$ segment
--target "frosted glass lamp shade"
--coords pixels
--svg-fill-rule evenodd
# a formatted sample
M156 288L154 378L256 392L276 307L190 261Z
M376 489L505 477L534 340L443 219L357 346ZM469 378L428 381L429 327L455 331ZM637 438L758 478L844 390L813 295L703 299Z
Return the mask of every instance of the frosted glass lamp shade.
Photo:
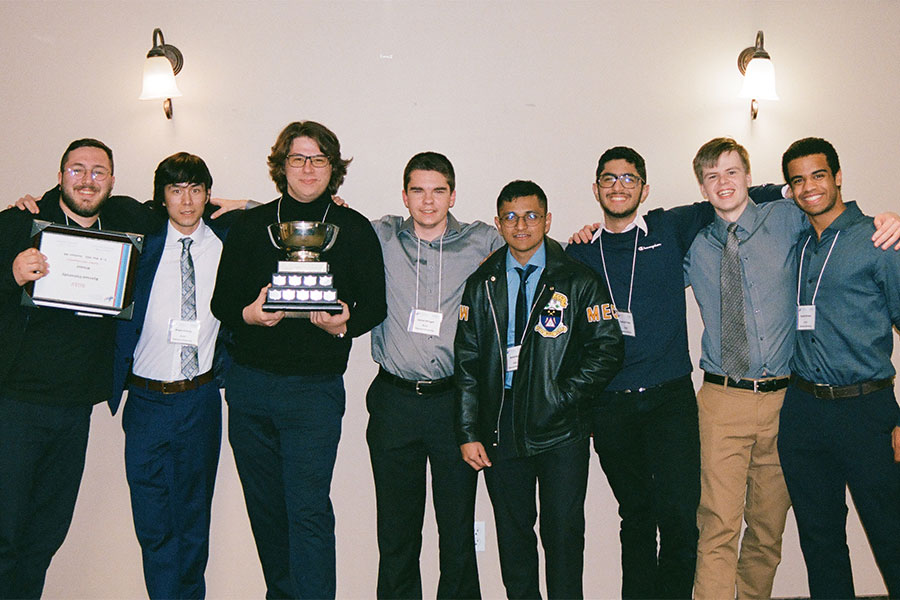
M166 56L153 56L146 59L143 72L143 87L139 100L163 99L183 96L176 84L172 64Z
M774 67L770 59L766 58L753 58L747 66L742 88L739 95L740 97L761 100L779 100L775 87L775 80Z

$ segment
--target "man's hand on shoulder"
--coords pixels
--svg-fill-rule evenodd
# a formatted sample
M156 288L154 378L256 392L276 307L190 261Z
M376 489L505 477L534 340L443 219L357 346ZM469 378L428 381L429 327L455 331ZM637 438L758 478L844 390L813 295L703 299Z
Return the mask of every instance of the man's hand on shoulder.
M19 253L13 261L12 266L13 275L16 282L19 286L23 286L28 282L37 280L48 274L49 270L49 266L44 255L34 248L29 248Z
M349 204L342 198L338 195L337 196L336 194L332 196L332 200L336 205L345 207L349 207Z
M267 312L263 310L262 306L266 299L267 295L267 291L271 284L268 284L261 289L260 293L255 301L249 305L245 306L242 312L243 320L248 324L269 327L275 326L286 316L284 311Z
M243 210L249 207L252 201L247 199L229 199L213 197L209 201L212 205L220 207L209 216L213 219L215 219L229 212L236 210Z
M874 224L876 227L876 232L872 235L872 240L875 246L885 250L889 249L891 245L896 243L893 250L900 250L900 216L892 212L885 212L874 217Z
M14 206L23 211L27 210L33 214L38 214L39 212L38 202L40 201L40 197L36 197L29 194L26 194L21 197L12 205L7 207L10 208Z
M471 442L460 445L460 449L463 460L471 466L474 470L478 471L486 467L491 467L492 465L481 442Z
M595 231L601 227L602 223L594 223L590 225L586 225L580 230L572 234L568 241L569 244L573 244L590 243L593 237Z
M331 335L343 337L347 332L347 328L346 324L349 319L349 308L347 304L339 300L342 307L342 312L334 315L324 311L314 311L310 313L310 320L312 324L322 329Z

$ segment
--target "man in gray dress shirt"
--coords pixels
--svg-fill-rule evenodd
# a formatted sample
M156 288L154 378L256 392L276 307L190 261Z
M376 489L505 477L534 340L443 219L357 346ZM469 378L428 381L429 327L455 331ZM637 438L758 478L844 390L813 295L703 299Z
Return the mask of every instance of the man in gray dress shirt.
M422 598L419 562L426 492L426 463L431 464L432 492L439 536L440 572L437 598L480 598L473 532L477 473L462 461L454 435L454 410L453 345L461 297L466 279L491 252L504 244L494 228L484 223L461 224L448 211L456 202L454 167L445 156L430 151L414 155L404 170L402 197L410 217L386 216L372 223L381 243L384 259L388 318L372 330L372 355L380 369L366 396L370 417L367 434L376 490L379 559L378 598Z

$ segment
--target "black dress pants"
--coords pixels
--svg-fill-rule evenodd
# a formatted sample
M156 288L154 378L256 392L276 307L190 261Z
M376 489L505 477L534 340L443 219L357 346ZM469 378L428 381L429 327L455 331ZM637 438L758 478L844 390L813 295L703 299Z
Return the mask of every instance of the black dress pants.
M367 436L376 490L379 560L377 598L422 598L422 586L419 566L426 495L426 464L430 462L433 499L439 537L440 576L436 598L480 599L480 592L474 544L474 510L478 473L463 461L454 434L454 390L424 395L400 388L379 377L372 382L367 395L367 406L370 414Z
M484 470L486 483L494 510L502 577L509 599L540 599L537 541L534 529L538 514L535 498L535 487L540 503L540 534L545 556L547 598L583 598L582 586L585 518L584 512L589 460L589 440L585 439L529 457L491 459L494 465Z
M53 556L63 543L71 522L84 467L92 406L65 407L40 405L16 401L0 395L0 598L39 598L42 594L46 572Z
M697 404L691 380L689 376L640 392L605 392L599 397L593 420L594 446L611 488L619 504L623 598L691 598L697 555L698 528L696 515L700 496L700 449Z

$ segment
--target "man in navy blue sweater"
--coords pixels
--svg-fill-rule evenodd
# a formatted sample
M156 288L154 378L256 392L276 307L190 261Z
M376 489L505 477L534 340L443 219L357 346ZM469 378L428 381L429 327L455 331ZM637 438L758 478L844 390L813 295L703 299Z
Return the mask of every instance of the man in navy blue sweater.
M622 369L597 400L593 417L594 448L619 504L624 598L690 598L693 585L698 532L695 518L700 494L700 468L697 406L690 374L692 369L687 340L686 309L682 262L696 234L715 218L712 205L704 202L667 210L655 209L642 216L638 210L649 194L644 158L630 147L613 147L600 156L593 191L604 212L604 225L596 231L590 244L570 244L566 253L596 270L607 284L613 304L602 308L617 317L625 340L625 361ZM772 185L753 189L757 201L781 198L781 187Z

